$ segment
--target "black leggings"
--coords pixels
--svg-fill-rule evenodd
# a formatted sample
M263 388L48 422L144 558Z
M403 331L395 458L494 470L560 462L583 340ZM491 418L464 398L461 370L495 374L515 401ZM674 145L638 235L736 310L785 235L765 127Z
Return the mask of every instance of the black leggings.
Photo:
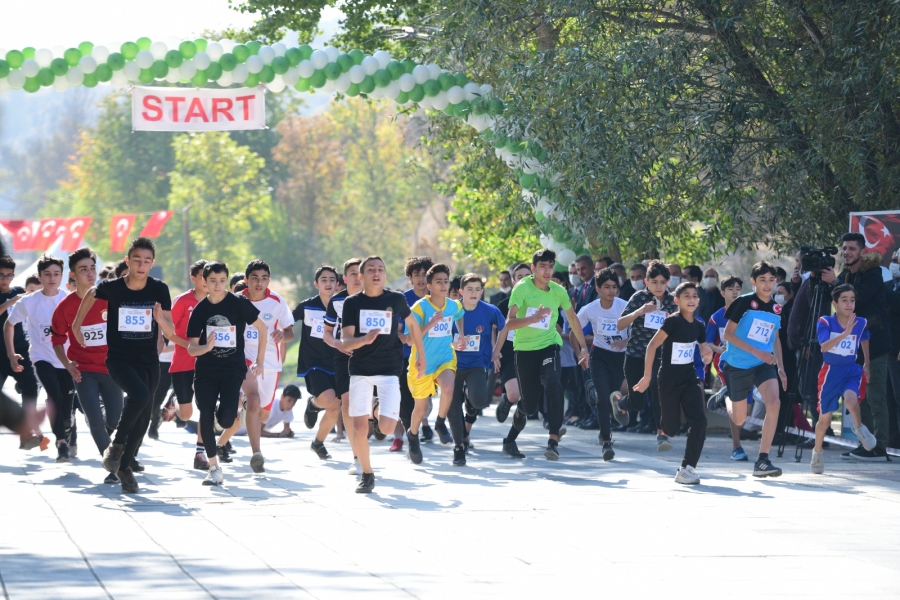
M152 401L159 379L159 362L146 364L125 359L108 357L106 363L109 374L126 395L122 413L112 443L124 445L124 450L121 462L123 468L131 465L141 445L144 436L148 429L151 416Z
M401 396L399 412L399 419L405 429L410 430L412 414L415 406L415 402L408 384L408 380L409 366L408 359L404 359L405 364L403 375L399 377L400 383L400 388Z
M558 345L554 344L543 349L531 351L515 351L516 371L520 389L521 397L517 404L512 426L506 441L513 441L524 428L528 415L535 414L543 398L546 403L546 413L549 423L549 434L558 435L563 420L564 402L561 375L562 370Z
M447 417L455 444L460 445L467 436L463 414L463 407L466 396L468 396L468 403L473 409L473 416L477 414L477 410L487 407L489 403L489 396L487 387L488 371L483 368L471 368L457 371L456 376L453 396Z
M37 361L34 366L38 377L47 394L49 402L55 412L51 423L51 427L57 441L62 440L68 441L72 429L73 421L74 382L66 369L57 368L45 361Z
M159 381L154 395L153 406L157 409L161 408L172 385L172 376L169 372L170 362L160 362L159 371L160 369Z
M232 426L237 415L241 388L247 372L230 372L222 374L204 375L195 372L194 388L197 405L200 411L199 424L201 434L208 458L216 457L216 438L213 421L217 421L222 428L227 429ZM219 407L215 408L218 401Z
M628 386L628 409L638 411L644 407L645 403L649 403L652 413L654 429L660 429L660 407L657 384L657 374L661 360L658 355L651 371L651 383L645 392L634 392L633 387L643 378L645 359L626 355L624 362L624 373Z
M616 352L593 346L591 353L591 375L597 395L598 401L597 410L601 437L604 442L611 440L611 407L609 401L611 393L620 389L623 377L623 368L625 356L624 352Z
M704 394L699 380L695 377L675 380L658 379L661 414L661 427L667 436L675 436L679 432L681 411L684 412L689 427L682 467L690 465L696 467L702 452L706 434L707 422L704 405Z

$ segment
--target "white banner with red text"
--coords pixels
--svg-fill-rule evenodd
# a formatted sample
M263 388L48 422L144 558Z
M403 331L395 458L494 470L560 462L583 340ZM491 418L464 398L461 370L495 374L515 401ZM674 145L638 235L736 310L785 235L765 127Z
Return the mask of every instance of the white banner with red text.
M265 92L263 87L229 89L141 87L133 87L132 126L135 131L214 131L257 130L265 128Z

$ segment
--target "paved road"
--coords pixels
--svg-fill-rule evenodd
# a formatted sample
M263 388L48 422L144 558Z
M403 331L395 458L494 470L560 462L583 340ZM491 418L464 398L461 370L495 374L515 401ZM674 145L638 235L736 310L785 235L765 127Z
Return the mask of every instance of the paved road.
M515 462L500 454L500 440L507 429L488 416L477 423L473 438L476 448L466 468L453 468L451 447L424 444L425 463L416 468L403 456L387 452L390 439L373 446L378 487L370 497L354 494L355 480L346 473L351 453L346 443L327 443L334 459L323 463L309 450L310 434L305 428L296 439L263 440L268 472L262 477L250 473L247 440L238 438L236 462L226 468L226 486L218 490L201 486L203 473L190 469L193 439L170 424L164 427L159 441L146 441L140 456L148 471L139 477L140 495L121 496L118 486L102 485L104 473L83 426L78 460L56 465L50 453L22 453L13 435L0 435L0 585L7 598L245 598L256 593L267 598L344 598L365 593L367 598L712 597L718 598L801 597L832 598L851 595L868 599L900 597L900 462L873 465L840 461L839 450L826 451L826 475L813 476L805 462L774 461L786 470L782 479L755 480L750 463L731 463L729 442L722 436L710 437L699 469L703 485L687 488L672 482L685 438L675 438L675 451L658 456L651 436L619 435L615 462L602 462L594 432L573 431L562 440L558 464L543 459L544 430L533 420L519 440L527 459ZM758 444L744 446L753 457Z

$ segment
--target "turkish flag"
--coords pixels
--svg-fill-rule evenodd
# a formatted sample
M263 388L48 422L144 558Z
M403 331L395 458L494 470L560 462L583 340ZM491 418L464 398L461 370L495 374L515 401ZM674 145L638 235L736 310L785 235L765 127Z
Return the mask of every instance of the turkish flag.
M80 247L92 222L93 217L89 216L85 217L76 217L68 219L66 223L66 230L64 239L60 250L66 252L73 252Z
M164 226L174 213L173 211L158 211L152 215L144 227L140 234L141 237L155 238L159 236Z
M855 213L851 215L851 222L850 231L862 234L865 238L866 252L879 252L882 256L882 266L889 265L893 253L900 245L900 212L895 213L883 213L875 214Z
M13 251L20 252L31 251L35 249L35 241L37 230L39 226L39 222L24 221L22 225L14 232L13 243Z
M26 220L0 220L0 225L12 236L13 246L13 251L18 252L27 250L30 245L31 239L31 222ZM24 236L19 235L20 230L24 232Z
M65 234L67 220L56 218L41 219L34 241L34 249L40 251L47 251L54 242L61 236Z
M113 216L110 222L110 250L113 252L122 252L125 248L125 243L130 232L137 215L135 214L122 214Z

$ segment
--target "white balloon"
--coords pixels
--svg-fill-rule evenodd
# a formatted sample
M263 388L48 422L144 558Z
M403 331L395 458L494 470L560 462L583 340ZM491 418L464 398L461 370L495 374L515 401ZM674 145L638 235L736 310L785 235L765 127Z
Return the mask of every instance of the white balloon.
M0 94L8 92L12 89L9 83L7 78L0 78ZM1 55L5 56L5 53Z
M429 71L429 79L437 79L443 71L439 66L430 63L427 67Z
M176 36L167 36L162 42L169 48L177 49L180 45L183 40Z
M137 63L130 61L123 66L122 72L127 79L132 81L137 80L140 74L140 68Z
M109 56L110 52L108 48L104 46L94 46L91 52L91 56L96 60L99 65L106 62Z
M181 77L178 69L170 68L165 77L164 80L169 83L174 84L181 82Z
M539 237L539 239L540 243L543 248L548 248L549 239L547 235L541 233Z
M366 56L363 60L361 64L365 71L367 75L373 75L380 67L378 60L370 56Z
M431 77L430 71L426 66L422 65L418 65L413 69L412 74L417 84L423 84L428 81Z
M285 44L278 42L280 43L272 44L272 48L276 56L284 56L286 52L287 48Z
M416 79L414 75L407 73L403 73L397 81L399 85L401 91L405 92L409 92L415 87L416 83Z
M424 110L432 109L433 108L432 104L432 100L429 96L424 96L422 100L418 103L420 107Z
M391 81L389 85L383 88L383 94L386 99L394 100L401 92L398 81Z
M258 52L259 59L262 59L263 63L267 65L270 64L276 55L274 50L271 46L265 45L260 48Z
M492 86L488 84L483 84L485 85L480 86L480 89L482 96L486 96L490 94L493 90Z
M65 77L71 87L79 86L83 83L84 79L84 74L78 67L73 67L68 70Z
M329 60L328 54L321 50L316 50L311 54L310 60L313 66L317 70L321 70L328 64Z
M297 67L299 76L305 78L310 78L315 71L315 68L310 60L304 60L299 63Z
M444 110L449 104L447 92L442 91L432 99L432 104L435 109L440 110Z
M263 61L258 55L252 55L247 58L246 65L249 73L255 74L259 73L262 69L264 65Z
M360 65L353 65L349 70L347 74L351 82L351 83L358 84L364 80L366 76L366 72L364 67Z
M154 55L150 51L144 50L140 50L137 54L134 61L141 69L148 69L153 64L154 60Z
M158 41L152 43L149 50L154 60L163 60L165 57L170 47L164 42ZM173 46L172 49L177 49L179 46Z
M453 85L447 92L448 99L451 104L458 104L465 99L465 92L461 86Z
M51 50L46 48L43 48L36 50L34 58L40 67L44 68L49 66L53 59L53 54Z
M571 264L575 260L576 256L575 252L570 249L566 248L557 254L557 261L565 265Z
M325 94L332 94L335 90L334 81L330 80L326 80L325 85L318 89Z
M223 53L231 53L237 44L235 41L226 38L226 39L219 40L218 44L220 44L223 50ZM216 57L212 57L212 60L219 60ZM207 53L209 53L209 44L207 47Z
M300 76L297 67L290 67L287 72L282 75L282 77L287 87L293 87L298 81Z
M392 60L391 56L388 52L383 50L380 50L374 53L373 57L378 63L380 68L385 68Z
M248 78L249 72L245 64L238 64L232 72L233 82L237 84L243 84L246 80Z
M66 50L66 47L60 45L56 45L51 48L53 58L64 58L64 54Z
M332 46L326 46L323 50L328 57L328 62L336 62L338 58L341 54L340 50Z
M180 75L181 79L192 79L196 75L197 69L195 64L191 60L187 60L182 63L178 70Z
M204 52L197 52L193 58L191 59L198 70L204 70L208 68L211 63L211 60L208 53Z
M480 94L480 87L473 82L469 82L462 88L465 92L465 100L470 102L476 99Z
M377 87L372 91L374 92L369 93L368 96L373 99L382 99L384 96L384 88L377 88Z
M24 86L26 79L25 74L20 70L12 70L9 74L6 79L12 89L20 89Z
M41 67L35 59L25 59L21 67L21 72L27 77L35 77L39 71Z
M54 81L52 85L53 89L59 92L64 92L68 90L70 86L65 76L57 76Z
M111 78L110 82L114 87L121 88L130 85L130 83L128 79L121 69L114 72Z
M284 81L280 75L276 75L271 83L265 84L267 89L268 90L274 93L280 93L285 89L286 85Z
M88 74L94 73L97 67L97 60L93 56L87 55L80 58L78 67L83 73Z
M207 45L206 49L206 53L211 60L215 61L219 60L225 51L222 44L218 42L212 42Z
M0 48L0 58L5 59L7 52L8 51L4 48Z
M346 92L349 88L352 83L350 77L348 73L342 73L339 78L335 82L335 90L342 93Z
M223 71L222 75L217 81L218 85L224 88L226 88L230 86L234 83L233 76L232 72Z

